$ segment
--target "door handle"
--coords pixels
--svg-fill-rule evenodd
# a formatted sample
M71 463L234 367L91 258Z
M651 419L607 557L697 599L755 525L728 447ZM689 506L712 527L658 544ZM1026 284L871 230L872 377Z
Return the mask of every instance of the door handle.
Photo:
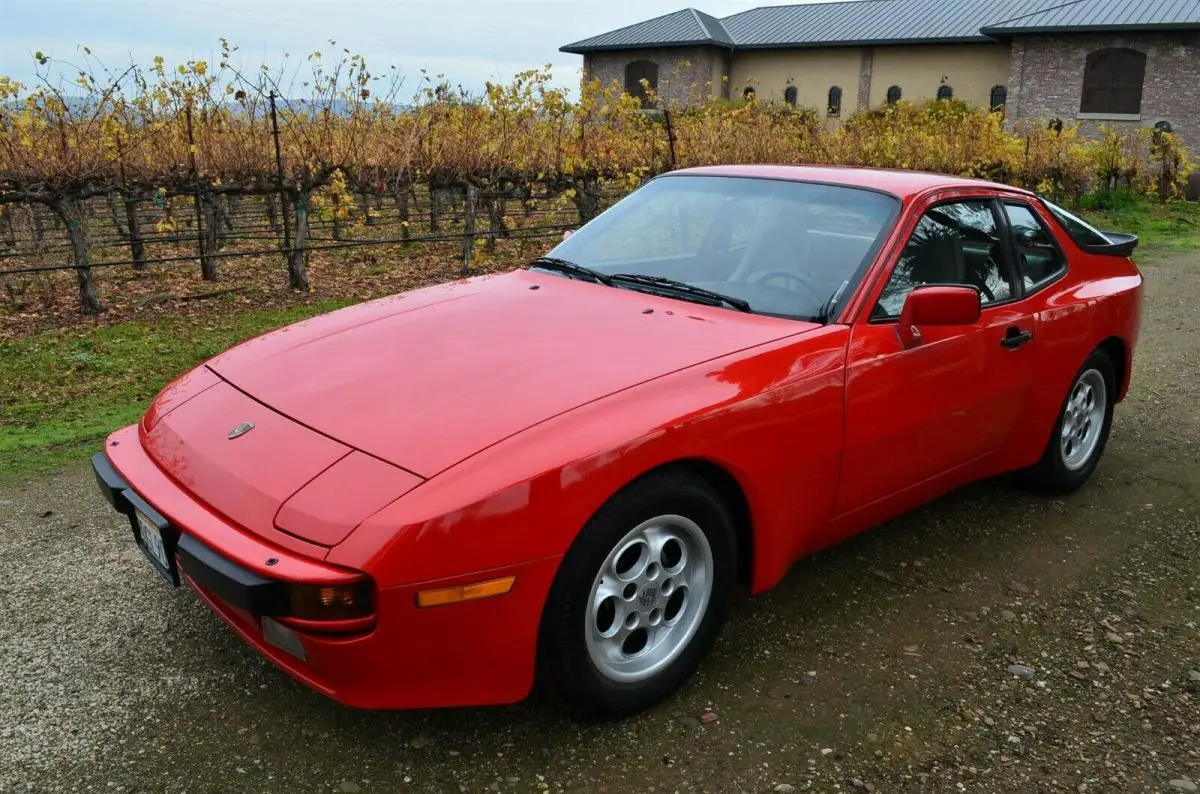
M1001 339L1001 345L1011 349L1016 348L1032 340L1033 336L1032 331L1026 330L1014 326L1007 329L1006 335Z

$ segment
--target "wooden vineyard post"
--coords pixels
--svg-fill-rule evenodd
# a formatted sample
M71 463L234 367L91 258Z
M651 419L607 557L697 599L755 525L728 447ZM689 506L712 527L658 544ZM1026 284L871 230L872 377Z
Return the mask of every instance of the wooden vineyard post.
M476 184L468 182L466 189L464 231L462 246L462 258L463 262L462 277L470 276L471 257L474 240L478 191Z

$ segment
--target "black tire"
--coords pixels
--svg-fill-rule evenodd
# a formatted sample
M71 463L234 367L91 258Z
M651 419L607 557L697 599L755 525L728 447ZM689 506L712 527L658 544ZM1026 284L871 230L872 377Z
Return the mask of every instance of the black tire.
M1033 466L1017 473L1018 482L1029 489L1052 495L1065 495L1078 489L1092 476L1103 454L1112 426L1115 396L1117 387L1113 363L1105 351L1098 349L1091 353L1077 372L1064 398L1060 411L1040 460ZM1067 466L1060 441L1069 403L1076 387L1088 372L1097 371L1102 377L1106 390L1103 419L1096 445L1084 465L1074 469Z
M716 491L702 478L680 467L651 472L617 492L586 524L566 554L549 593L543 615L539 640L539 686L576 717L614 719L642 711L660 702L690 678L716 640L736 578L736 537L732 516ZM670 663L647 679L634 682L616 681L602 673L589 654L586 636L590 630L592 586L608 557L625 535L644 521L669 514L686 517L700 527L711 549L712 571L709 601L690 640Z

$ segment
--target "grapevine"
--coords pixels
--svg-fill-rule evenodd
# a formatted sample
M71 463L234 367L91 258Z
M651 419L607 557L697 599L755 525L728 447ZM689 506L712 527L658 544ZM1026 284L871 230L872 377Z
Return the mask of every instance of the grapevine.
M529 224L539 201L551 200L550 213L569 210L584 222L600 211L602 197L626 193L656 174L679 167L724 163L830 164L912 169L1006 181L1073 202L1089 191L1126 187L1165 199L1179 197L1192 167L1187 152L1170 132L1105 128L1097 138L1084 138L1075 125L1030 121L1006 124L1002 113L953 101L906 102L860 111L835 124L820 111L764 101L707 100L668 112L647 109L618 87L590 79L572 93L552 85L549 67L526 71L473 97L424 72L413 87L393 67L375 74L363 59L329 42L333 57L313 51L302 65L243 72L232 65L236 48L223 39L218 63L195 60L169 67L162 58L114 70L82 48L73 84L52 81L64 65L39 54L33 85L0 76L0 230L27 217L42 241L43 209L65 231L82 312L101 311L93 276L96 241L116 235L126 242L133 269L146 266L145 242L170 236L185 243L184 220L205 279L219 279L246 198L259 208L258 224L286 264L289 283L301 291L309 288L306 266L315 228L330 228L332 241L352 241L367 225L381 230L394 212L395 236L405 241L442 234L450 203L462 203L465 269L476 233L489 246ZM94 206L99 201L111 218L101 226Z

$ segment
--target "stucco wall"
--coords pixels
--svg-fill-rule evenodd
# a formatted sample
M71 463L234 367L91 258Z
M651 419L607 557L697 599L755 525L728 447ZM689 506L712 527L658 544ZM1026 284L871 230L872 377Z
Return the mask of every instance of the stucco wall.
M789 78L798 89L798 104L824 110L830 85L843 87L843 117L861 108L864 96L872 107L884 104L889 85L900 85L905 100L919 101L935 97L943 78L953 89L955 98L986 107L994 85L1005 85L1008 90L1007 119L1078 119L1087 53L1109 46L1128 46L1148 53L1141 117L1133 120L1083 119L1082 134L1096 136L1101 125L1148 126L1167 119L1189 148L1200 152L1200 33L1106 36L1022 37L1009 44L901 45L872 48L832 48L727 52L711 47L670 48L591 53L585 59L585 73L624 86L624 65L639 58L659 63L659 95L671 105L721 95L724 87L735 100L747 85L753 85L760 100L782 101Z
M669 104L684 103L712 96L721 90L719 82L714 83L714 75L721 71L722 51L709 47L689 47L681 48L645 49L590 53L585 61L585 77L598 77L606 88L614 81L624 89L625 66L633 60L648 60L656 62L659 68L657 89L660 101Z
M870 106L879 106L885 102L888 88L895 84L902 88L902 99L917 102L935 97L943 80L953 88L953 97L975 105L988 106L992 86L1008 84L1010 72L1010 49L1007 45L983 43L979 44L961 44L878 47L874 49L870 93Z
M1009 119L1047 119L1080 120L1081 134L1091 136L1097 134L1102 124L1118 127L1152 126L1161 119L1170 121L1174 131L1191 150L1200 150L1200 34L1148 34L1132 36L1114 36L1026 37L1014 41L1007 112ZM1081 118L1080 107L1086 60L1090 52L1108 47L1127 47L1147 53L1147 60L1140 119Z
M739 98L746 86L753 85L759 100L783 101L786 86L792 83L797 89L797 105L825 111L830 86L838 85L843 89L842 114L847 115L856 110L861 59L861 51L857 47L820 49L770 50L734 52L732 64L731 95Z

